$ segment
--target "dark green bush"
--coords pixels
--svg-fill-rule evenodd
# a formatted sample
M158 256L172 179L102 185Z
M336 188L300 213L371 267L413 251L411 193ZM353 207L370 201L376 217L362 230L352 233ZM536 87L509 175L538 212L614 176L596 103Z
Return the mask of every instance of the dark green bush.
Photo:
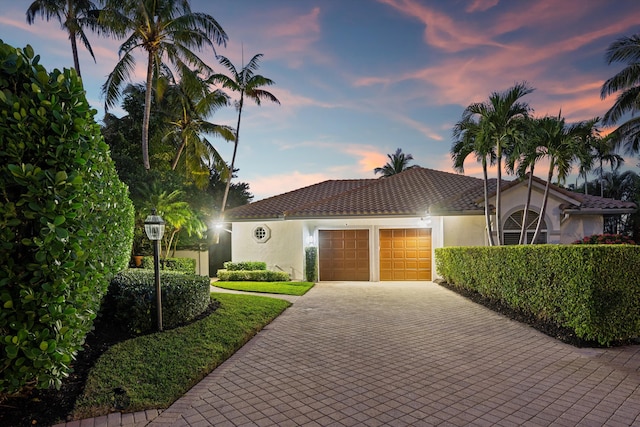
M267 268L266 263L264 262L255 261L235 262L228 261L223 264L225 269L229 271L262 270L266 270Z
M588 340L596 340L603 345L640 336L640 247L629 245L525 245L500 247L472 247L436 248L436 266L438 274L451 284L476 291L485 296L503 301L511 306L574 330L578 337Z
M222 281L254 281L265 282L288 281L290 280L289 275L285 272L266 270L235 270L231 271L223 269L217 271L217 278Z
M59 387L90 330L111 276L128 265L133 235L133 206L128 197L128 189L119 179L98 125L94 121L95 112L87 102L81 80L73 70L47 72L31 48L16 49L0 41L0 206L0 395L19 391L25 387Z
M306 281L311 282L316 282L318 278L318 257L317 259L318 251L318 247L305 247L305 277Z
M155 279L155 275L153 271L141 269L131 269L118 273L111 281L107 301L111 308L104 316L112 316L118 325L123 329L138 334L148 332L157 329L157 321ZM164 329L170 329L193 319L202 313L208 306L210 302L210 281L209 277L170 271L161 271L160 275L162 295L163 325Z
M165 270L180 272L190 274L195 274L196 270L196 260L192 258L168 258L164 259L160 259L160 269ZM143 258L142 264L142 268L147 269L154 269L154 256L147 256Z

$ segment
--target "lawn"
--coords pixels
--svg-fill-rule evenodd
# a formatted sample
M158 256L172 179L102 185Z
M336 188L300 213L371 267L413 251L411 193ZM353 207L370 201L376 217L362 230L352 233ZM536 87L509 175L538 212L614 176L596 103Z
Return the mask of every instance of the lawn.
M259 282L225 281L219 281L211 283L213 286L233 290L264 293L292 295L298 296L303 295L314 286L314 283L308 282Z
M73 416L78 419L107 414L111 411L115 401L123 406L126 412L155 408L166 408L235 352L290 305L286 300L249 295L212 293L212 298L220 302L218 309L210 315L189 325L159 333L155 333L138 337L116 344L103 354L89 373L84 392L77 401Z

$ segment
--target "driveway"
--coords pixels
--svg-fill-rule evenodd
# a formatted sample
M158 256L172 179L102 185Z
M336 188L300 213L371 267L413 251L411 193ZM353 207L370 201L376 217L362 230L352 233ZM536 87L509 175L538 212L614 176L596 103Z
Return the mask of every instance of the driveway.
M640 425L640 345L611 349L579 349L559 342L526 326L510 320L433 283L382 282L324 282L302 297L244 347L164 412L153 414L152 426L229 426L252 425L262 426L441 425L496 425L619 426Z

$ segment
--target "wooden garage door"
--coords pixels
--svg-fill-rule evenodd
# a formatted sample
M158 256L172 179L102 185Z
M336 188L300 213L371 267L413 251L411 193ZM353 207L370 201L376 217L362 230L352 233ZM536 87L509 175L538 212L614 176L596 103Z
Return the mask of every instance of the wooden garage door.
M414 229L380 229L380 281L425 280L431 280L431 229L421 228Z
M369 235L368 230L319 230L319 279L322 281L366 281L370 280L369 268Z

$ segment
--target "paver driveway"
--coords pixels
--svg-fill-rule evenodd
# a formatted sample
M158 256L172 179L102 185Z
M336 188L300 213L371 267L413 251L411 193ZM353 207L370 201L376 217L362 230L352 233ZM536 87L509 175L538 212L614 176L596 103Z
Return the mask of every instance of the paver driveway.
M169 408L151 421L150 425L203 426L251 425L266 426L309 425L313 426L386 425L552 425L617 426L640 425L640 345L606 349L579 349L559 342L526 326L510 320L433 283L377 283L338 282L318 284L236 354Z

